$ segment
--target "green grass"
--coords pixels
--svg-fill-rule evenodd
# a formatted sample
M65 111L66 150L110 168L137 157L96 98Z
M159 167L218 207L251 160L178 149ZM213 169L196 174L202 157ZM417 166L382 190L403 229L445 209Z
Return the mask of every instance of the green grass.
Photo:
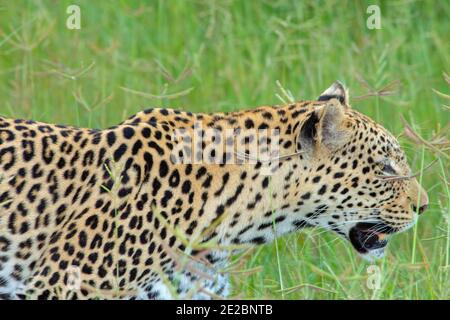
M228 111L259 105L280 103L277 80L297 98L312 99L338 78L350 88L352 107L374 118L398 136L402 131L401 114L424 139L430 139L448 124L450 111L442 105L448 102L431 90L450 93L442 74L449 73L449 55L450 3L446 1L388 1L380 3L382 30L368 30L366 8L375 1L228 1L49 1L0 1L0 115L80 126L103 127L113 125L142 109L153 106L168 106L195 111ZM420 177L429 194L431 206L419 221L417 228L394 238L384 259L376 263L382 273L380 290L370 290L366 284L371 278L367 270L369 264L361 260L346 243L330 233L317 230L291 235L257 249L246 260L246 268L260 270L250 275L235 275L234 294L246 298L323 299L449 299L449 250L450 220L448 149L437 154L402 137L401 141L408 155L413 171L418 171L438 156L440 161ZM394 95L353 99L367 93L361 77L377 90L398 80L402 85ZM65 27L67 6L75 3L81 6L82 30L69 30Z

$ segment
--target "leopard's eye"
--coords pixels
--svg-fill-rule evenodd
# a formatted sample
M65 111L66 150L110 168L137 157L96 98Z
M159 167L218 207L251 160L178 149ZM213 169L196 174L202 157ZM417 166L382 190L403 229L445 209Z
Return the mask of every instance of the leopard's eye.
M381 169L383 173L390 175L395 175L397 174L396 171L393 167L389 161L384 161L379 163L380 169Z

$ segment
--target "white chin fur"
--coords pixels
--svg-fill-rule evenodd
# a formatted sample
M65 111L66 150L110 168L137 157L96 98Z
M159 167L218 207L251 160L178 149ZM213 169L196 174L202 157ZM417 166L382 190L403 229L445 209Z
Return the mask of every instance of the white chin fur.
M383 258L385 253L385 248L377 248L379 249L374 249L364 254L361 254L361 257L367 261L372 262L379 259Z

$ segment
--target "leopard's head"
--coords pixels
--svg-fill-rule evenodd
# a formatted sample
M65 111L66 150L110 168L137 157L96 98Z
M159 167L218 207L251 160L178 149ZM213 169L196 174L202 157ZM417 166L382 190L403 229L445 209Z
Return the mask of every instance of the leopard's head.
M417 220L417 216L425 211L428 205L428 195L412 174L404 153L395 137L384 128L366 116L354 110L349 106L348 93L341 83L336 82L319 97L317 107L307 115L299 129L297 146L303 153L303 160L308 162L308 191L299 195L301 202L313 204L314 199L320 198L320 206L312 205L313 210L305 216L309 224L320 226L333 230L350 241L353 246L360 254L369 259L382 256L389 237L393 234L409 229Z

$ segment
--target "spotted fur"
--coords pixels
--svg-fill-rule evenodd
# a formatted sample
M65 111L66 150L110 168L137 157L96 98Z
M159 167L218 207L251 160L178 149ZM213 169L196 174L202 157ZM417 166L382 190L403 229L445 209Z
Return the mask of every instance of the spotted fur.
M7 299L35 298L48 299L75 298L124 298L128 299L181 298L205 299L229 294L227 275L223 271L232 252L227 247L264 244L279 236L309 226L325 227L348 239L349 228L359 221L378 219L397 232L406 229L415 222L413 205L425 206L428 201L425 193L415 179L386 181L377 177L392 169L398 174L411 174L404 155L395 137L369 118L350 108L346 91L337 82L316 101L303 101L282 106L260 107L252 110L228 113L200 114L159 108L143 111L114 127L103 130L86 129L15 119L0 119L0 297ZM240 143L246 147L257 137L248 133L255 129L275 129L279 132L280 156L278 165L270 167L271 175L262 174L262 162L229 164L173 163L170 156L176 146L173 137L174 130L183 129L190 137L203 134L196 128L197 124L223 132L232 129L232 139L220 137L202 145L212 158L232 159L232 153L213 154L217 145Z

